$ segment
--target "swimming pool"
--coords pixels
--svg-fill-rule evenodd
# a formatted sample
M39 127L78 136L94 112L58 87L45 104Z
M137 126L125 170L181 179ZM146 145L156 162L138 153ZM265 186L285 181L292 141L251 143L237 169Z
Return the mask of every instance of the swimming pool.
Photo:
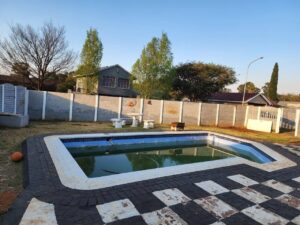
M83 134L61 135L53 135L44 137L44 140L57 172L63 185L74 189L89 190L102 188L156 178L212 169L241 164L246 164L267 171L272 171L289 167L296 165L294 162L260 143L242 139L226 135L209 132L195 131L186 131L184 132L138 132L116 133Z
M167 167L195 163L203 162L234 157L241 157L254 162L261 163L267 163L275 160L250 144L245 143L223 138L219 136L214 136L214 140L205 138L208 134L203 134L151 135L122 137L124 136L114 137L91 138L81 139L66 139L62 140L63 143L87 177L99 177L150 169Z

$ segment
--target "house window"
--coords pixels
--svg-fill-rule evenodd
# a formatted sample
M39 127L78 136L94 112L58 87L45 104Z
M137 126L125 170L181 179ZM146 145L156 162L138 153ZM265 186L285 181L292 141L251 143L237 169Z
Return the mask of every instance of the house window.
M129 87L129 81L130 80L126 79L119 78L118 81L118 86L119 88L128 89Z
M103 76L103 86L106 87L115 87L115 79L116 81L115 77L109 76Z

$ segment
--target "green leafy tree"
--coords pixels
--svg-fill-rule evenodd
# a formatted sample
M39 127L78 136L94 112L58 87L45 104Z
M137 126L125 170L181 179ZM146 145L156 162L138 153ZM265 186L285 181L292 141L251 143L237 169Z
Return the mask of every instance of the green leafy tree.
M269 92L269 88L270 84L269 82L266 82L264 86L263 85L262 90L265 96L268 96Z
M217 92L221 90L226 86L232 84L236 82L235 71L228 67L214 64L210 63L208 64L200 62L194 63L187 63L178 65L175 69L175 76L173 80L173 86L172 91L173 97L177 99L181 99L187 97L192 101L196 101L207 98L211 94Z
M132 75L134 78L133 86L139 93L142 97L147 98L160 98L166 95L169 91L171 87L170 83L172 67L173 58L171 50L171 44L168 38L166 33L162 33L161 38L154 37L147 45L142 51L140 58L135 62L132 68Z
M90 94L95 92L97 87L98 79L103 52L103 46L101 40L99 39L97 30L93 29L89 29L87 32L87 36L81 52L80 59L80 64L77 71L77 74L85 78L85 92Z
M230 93L233 91L229 88L224 87L224 88L220 90L220 92L225 93Z
M260 91L260 89L259 88L255 86L255 84L251 82L247 82L246 85L246 93L259 93ZM244 88L245 84L240 84L242 85L239 85L237 89L238 91L238 92L242 93L244 92Z
M69 90L73 90L75 89L76 81L76 80L73 75L75 74L71 73L67 75L64 81L60 82L57 86L56 91L61 92L67 92Z
M33 89L35 89L37 86L36 82L31 78L31 74L29 64L27 63L21 63L23 62L17 63L17 62L12 64L11 72L16 76L17 76L20 81L22 81L22 85L25 86L27 86ZM29 86L25 84L28 82L31 84Z
M271 77L271 78L268 91L268 96L271 100L276 101L278 101L277 91L278 79L278 74L279 70L278 63L275 63Z

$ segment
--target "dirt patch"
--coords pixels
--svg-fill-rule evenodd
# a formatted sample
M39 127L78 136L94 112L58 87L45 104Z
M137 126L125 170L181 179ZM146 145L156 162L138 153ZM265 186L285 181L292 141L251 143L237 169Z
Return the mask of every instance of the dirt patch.
M8 209L14 201L18 195L18 192L14 191L6 191L1 193L0 194L0 215L6 213Z

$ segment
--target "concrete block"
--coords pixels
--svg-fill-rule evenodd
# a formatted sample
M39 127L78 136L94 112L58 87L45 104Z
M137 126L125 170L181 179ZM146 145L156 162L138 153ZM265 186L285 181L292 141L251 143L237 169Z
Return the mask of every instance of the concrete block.
M6 114L0 114L0 126L9 127L19 128L27 126L29 123L29 116L20 115Z
M257 131L266 132L270 133L272 129L272 121L258 120L252 119L248 119L247 125L247 129L253 130Z

